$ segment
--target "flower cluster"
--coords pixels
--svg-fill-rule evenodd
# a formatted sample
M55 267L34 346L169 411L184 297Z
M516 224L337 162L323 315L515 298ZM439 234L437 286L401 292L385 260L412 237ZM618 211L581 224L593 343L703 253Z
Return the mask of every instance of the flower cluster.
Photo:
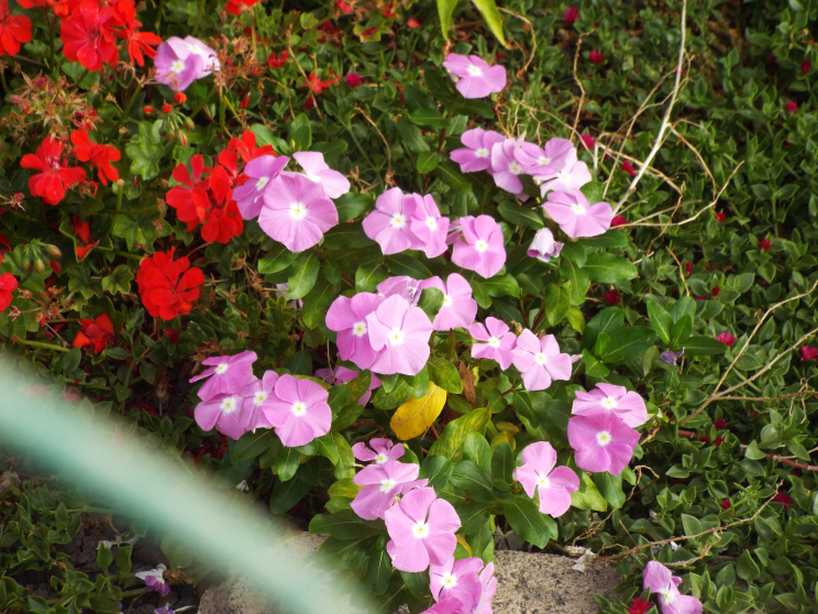
M460 140L464 147L453 150L449 157L459 165L463 173L486 171L490 173L496 185L523 200L527 198L522 177L529 176L539 188L544 211L570 239L598 236L610 228L614 215L610 204L602 202L591 204L581 191L581 187L591 181L592 177L586 164L578 159L577 150L568 139L552 138L542 146L517 138L508 138L497 132L480 128L474 128L463 133Z
M170 320L178 316L189 314L193 305L199 298L204 278L202 270L197 267L191 267L188 257L182 257L174 260L174 247L166 252L157 252L141 260L136 277L137 285L142 302L150 315L165 320Z
M194 411L195 422L205 431L215 429L234 440L259 428L273 428L284 446L291 447L301 446L329 432L332 419L326 388L313 380L267 370L260 379L255 376L252 368L257 356L255 352L246 351L232 356L216 356L204 360L205 370L192 378L191 382L204 381L197 393L200 400Z
M0 0L0 56L7 55L11 56L15 55L19 52L22 45L31 41L32 35L32 28L30 19L24 15L16 15L11 13L8 4L8 0Z

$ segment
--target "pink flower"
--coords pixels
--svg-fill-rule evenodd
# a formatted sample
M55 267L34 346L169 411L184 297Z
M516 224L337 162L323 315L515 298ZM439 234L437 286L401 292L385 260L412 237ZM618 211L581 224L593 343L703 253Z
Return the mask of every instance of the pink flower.
M408 276L393 276L385 279L377 285L378 294L384 297L394 295L398 295L402 297L412 304L416 304L421 292L421 280L416 279Z
M542 228L536 233L534 238L527 251L527 255L543 262L547 262L553 258L558 257L564 245L563 243L555 241L552 232L547 228Z
M330 431L332 413L328 402L328 392L322 385L310 380L297 378L288 374L279 377L274 388L274 397L263 409L269 422L274 428L283 445L287 447L295 447L304 445L316 438L324 435Z
M715 338L718 342L728 347L732 347L736 340L735 336L731 333L727 331L723 331L718 334Z
M377 358L377 353L371 344L368 333L367 316L372 313L384 298L373 293L357 293L351 298L343 296L337 297L330 306L325 317L325 323L328 329L336 332L336 343L341 359L351 361L361 369L369 369Z
M563 14L563 19L564 23L568 26L572 26L577 19L579 15L579 8L575 5L569 5L565 10Z
M228 394L219 394L197 404L194 410L194 418L198 426L204 431L216 430L232 439L237 440L244 434L256 428L253 412L246 409L244 403L244 397L239 393L235 392Z
M203 360L202 364L209 367L199 374L191 378L188 382L193 383L204 379L208 379L201 387L197 393L200 399L207 400L220 395L237 393L256 380L252 367L257 358L256 352L245 351L238 354L212 357Z
M329 368L316 370L315 375L331 385L341 385L352 381L360 375L360 371L352 369L340 365L333 369ZM371 374L368 390L357 400L357 404L363 407L368 403L373 391L380 387L381 381L373 374Z
M513 363L522 376L525 388L530 391L544 390L551 386L552 380L569 380L571 375L572 367L571 357L565 353L561 353L558 343L553 335L546 335L538 339L531 330L526 329L518 336L513 353Z
M370 369L379 374L395 374L414 375L421 371L427 362L430 353L429 340L433 329L432 324L427 315L420 308L413 306L401 296L393 295L383 300L366 318L369 338L372 348L379 354Z
M452 262L463 268L474 271L484 278L490 278L501 270L505 263L506 257L502 231L499 225L491 216L485 215L475 216L465 216L459 219L456 225L457 229L450 238L453 244Z
M592 390L588 392L579 391L575 392L575 399L572 405L572 415L613 414L620 418L627 426L635 428L645 423L648 418L646 406L643 399L638 393L628 390L624 387L606 383L600 383Z
M248 220L255 219L259 215L264 202L264 193L271 180L277 178L290 159L284 156L261 155L248 162L244 169L244 174L248 177L242 184L235 187L232 194L243 219Z
M320 184L323 188L326 196L332 199L338 198L348 192L350 188L350 183L343 174L330 168L326 163L323 154L319 152L304 151L295 153L294 152L293 157L301 167L306 178L315 183Z
M317 244L322 238L324 233L338 223L338 214L334 204L326 195L322 186L301 175L292 173L282 173L268 184L264 193L264 203L258 219L259 225L268 236L283 244L292 252L302 252Z
M555 518L564 514L571 507L571 493L577 491L579 487L579 479L573 470L566 466L556 466L557 458L556 452L549 442L535 442L525 447L521 454L524 463L515 469L513 476L515 480L521 483L527 495L533 498L536 492L539 503L539 511Z
M569 419L567 430L568 440L575 453L575 460L578 467L590 472L607 472L613 475L619 475L629 462L639 439L639 433L628 426L617 416L610 414L597 414L593 415L573 416Z
M576 150L568 139L561 138L553 138L548 140L543 147L518 139L513 152L514 159L523 167L525 173L539 178L556 176L563 167L576 158Z
M815 361L818 357L818 347L810 345L805 345L799 349L801 360L806 362L811 361Z
M578 159L576 150L572 145L561 157L555 160L556 169L554 173L541 176L535 176L534 180L540 184L540 191L543 196L550 190L578 190L593 179L587 165Z
M504 67L499 65L490 65L477 55L471 55L467 56L453 53L449 53L442 64L455 81L457 90L467 99L482 98L503 90L506 85L506 71Z
M461 525L458 515L450 503L437 497L433 487L425 487L415 489L405 494L400 501L385 512L384 519L390 540L387 544L387 551L395 568L401 571L412 572L423 572L431 563L442 564L453 557L456 546L456 532Z
M381 464L370 464L357 473L353 479L354 483L361 487L350 505L353 511L360 517L366 520L372 520L384 517L384 513L395 503L397 496L418 486L419 465L415 463L402 463L398 461L391 461ZM426 486L426 480L422 480L422 485Z
M488 170L490 166L490 158L493 145L504 141L506 137L495 131L489 131L477 128L465 131L461 136L461 142L465 147L453 150L450 154L450 159L457 163L460 167L461 172L466 173Z
M449 218L441 216L440 212L432 196L413 193L403 197L410 202L407 207L409 214L409 226L413 241L413 248L422 250L428 258L434 258L444 253L447 249L446 239L449 228Z
M421 282L420 289L435 288L443 292L443 302L433 322L434 331L447 331L457 328L465 328L474 322L478 306L472 295L472 290L467 280L458 273L451 273L445 283L438 277L433 277Z
M516 335L510 329L506 323L491 316L486 319L485 324L475 323L469 326L468 330L473 340L471 354L472 358L495 360L504 371L511 365L513 358L513 351L516 341Z
M613 211L609 203L599 202L591 205L582 192L578 190L550 192L543 206L548 215L558 223L563 231L572 239L597 236L603 234L609 229L613 216Z
M372 438L368 443L358 442L352 446L352 451L355 458L360 461L365 462L373 462L377 464L383 464L401 458L406 451L402 443L395 444L391 440L384 438Z
M134 576L143 581L147 589L158 593L162 596L167 596L171 590L169 585L164 577L164 573L167 569L166 565L159 563L156 568L135 573Z
M383 254L389 255L401 252L413 247L414 243L409 225L410 210L411 202L406 200L401 189L396 187L385 191L377 199L375 203L375 209L367 215L362 224L365 234L380 245Z
M504 139L506 140L494 144L491 149L491 163L490 172L497 187L513 194L522 194L524 191L524 186L519 176L526 173L525 169L514 157L515 150L518 146L518 142L514 139Z
M465 612L476 612L476 608L480 602L483 588L479 576L484 567L484 562L479 558L472 557L458 560L452 558L441 564L431 564L429 569L430 581L430 590L435 601L439 603L445 599L453 597L459 601Z
M274 398L274 388L279 376L276 372L269 370L263 374L262 378L257 380L249 385L242 391L243 399L242 411L248 414L250 430L254 431L258 428L273 428L266 416L265 411Z
M356 88L363 84L364 81L362 76L355 72L350 72L346 75L345 80L346 84L351 88Z
M683 581L680 577L674 576L668 568L656 561L649 561L643 572L643 587L653 593L658 594L661 607L663 614L701 614L703 607L700 601L694 597L681 594L677 587Z

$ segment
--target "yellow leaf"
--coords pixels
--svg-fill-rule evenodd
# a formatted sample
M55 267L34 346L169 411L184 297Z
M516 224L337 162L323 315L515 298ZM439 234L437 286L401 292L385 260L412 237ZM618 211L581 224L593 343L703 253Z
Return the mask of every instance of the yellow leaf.
M426 394L421 397L403 403L394 413L390 422L390 426L399 439L405 441L422 435L433 423L441 412L446 402L447 394L445 390L430 382Z

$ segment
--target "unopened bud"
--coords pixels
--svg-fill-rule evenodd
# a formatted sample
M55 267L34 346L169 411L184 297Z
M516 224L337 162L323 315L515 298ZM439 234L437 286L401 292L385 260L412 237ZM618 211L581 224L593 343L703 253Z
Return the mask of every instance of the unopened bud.
M62 255L61 251L56 245L50 244L46 244L45 247L47 253L51 256L59 259Z

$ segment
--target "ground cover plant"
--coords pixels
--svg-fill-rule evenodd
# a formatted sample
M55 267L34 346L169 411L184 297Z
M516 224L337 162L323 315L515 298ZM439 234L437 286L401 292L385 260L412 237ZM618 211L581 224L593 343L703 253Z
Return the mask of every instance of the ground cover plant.
M816 215L814 154L814 2L601 3L508 2L339 2L0 0L0 68L4 93L0 116L0 331L5 345L105 413L125 417L136 431L277 514L328 538L322 549L340 559L389 612L404 603L419 612L489 612L494 588L492 560L496 547L527 548L615 560L623 577L617 599L599 599L605 612L811 612L818 602L816 455ZM111 519L65 486L34 477L16 460L0 479L0 605L4 611L182 611L214 577L172 540Z

